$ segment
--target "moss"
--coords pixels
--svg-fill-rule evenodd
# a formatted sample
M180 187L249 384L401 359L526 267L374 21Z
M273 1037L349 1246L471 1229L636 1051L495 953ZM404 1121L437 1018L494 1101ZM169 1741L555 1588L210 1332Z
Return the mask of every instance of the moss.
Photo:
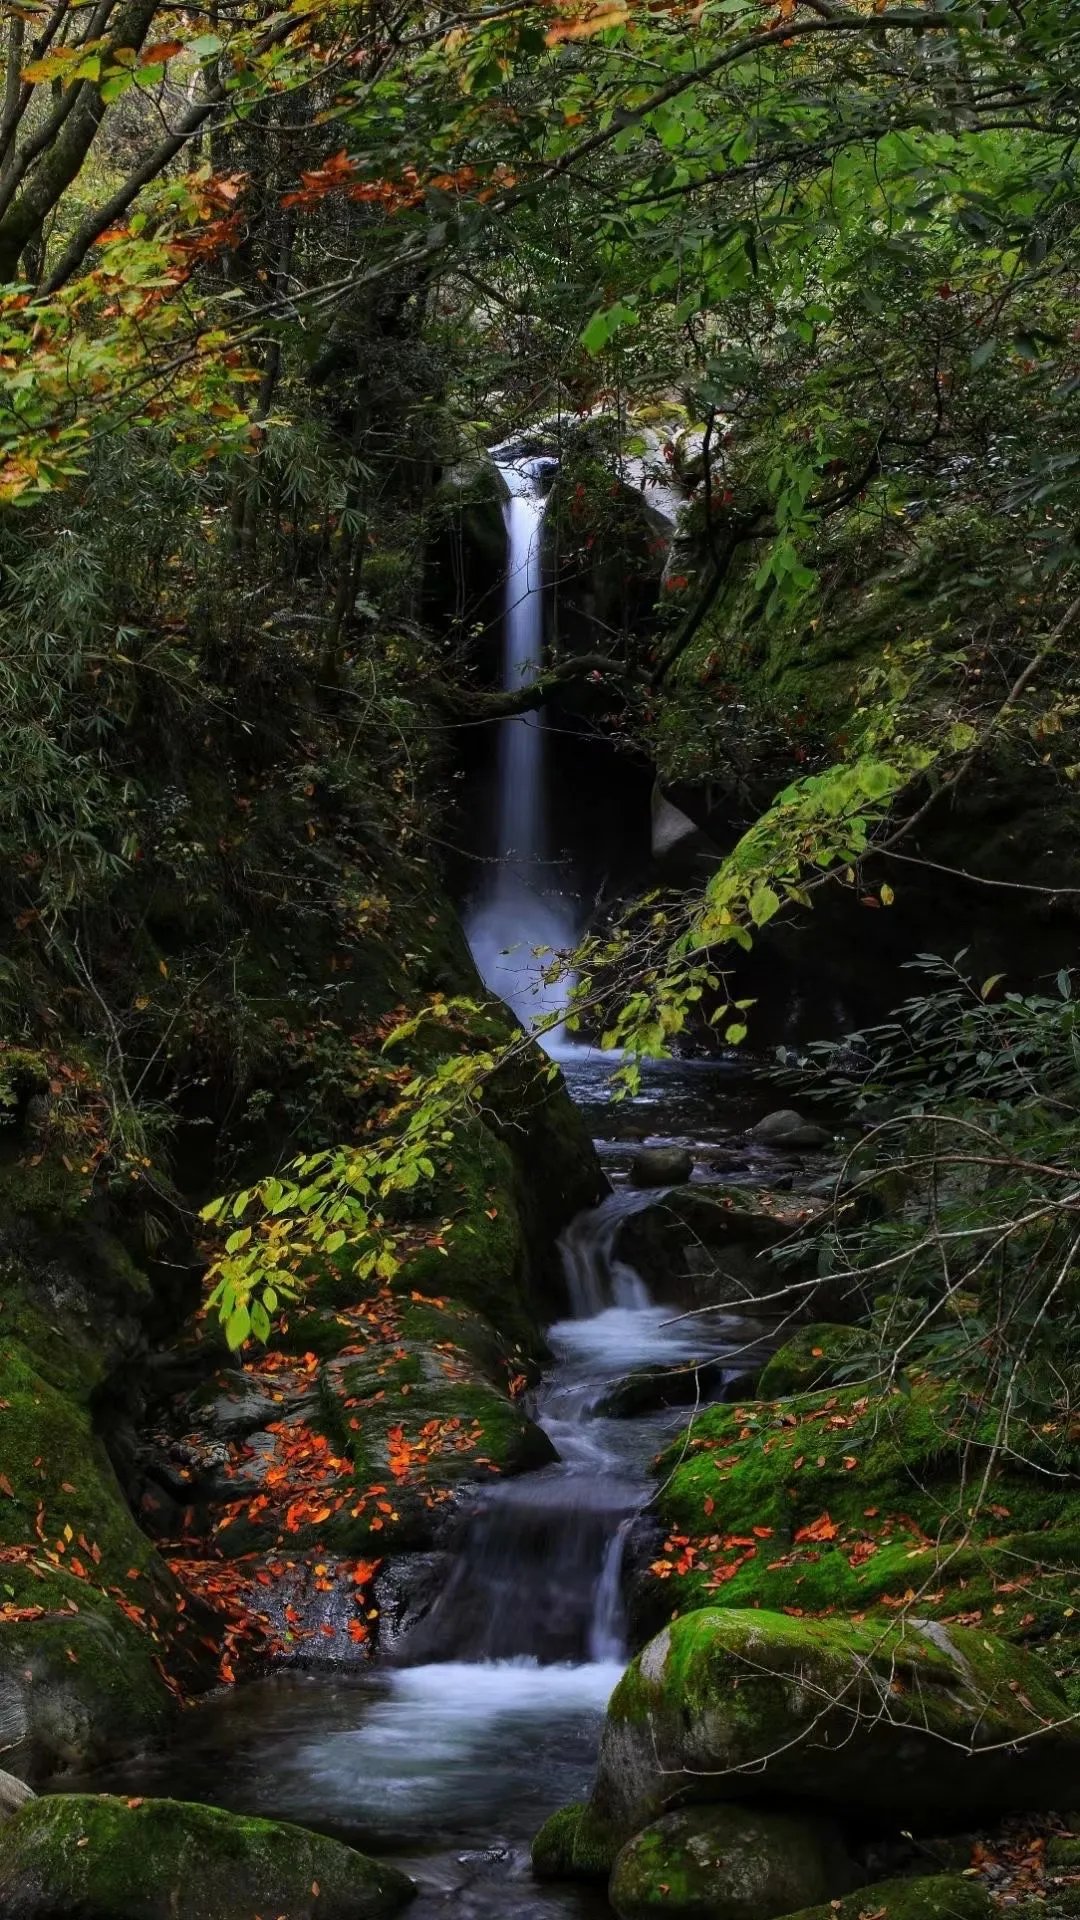
M690 1438L673 1444L658 1505L670 1542L638 1596L639 1620L647 1626L679 1609L709 1604L719 1592L726 1606L790 1607L809 1613L887 1607L911 1593L929 1617L993 1622L995 1632L1043 1640L1063 1627L1073 1553L1070 1486L1056 1479L999 1470L975 1514L960 1477L961 1436L971 1428L971 1413L959 1392L931 1382L905 1383L886 1394L857 1385L783 1399L707 1409L696 1418Z
M129 1801L105 1796L61 1795L29 1802L5 1827L0 1863L0 1904L9 1920L43 1920L43 1916L77 1912L87 1920L249 1920L252 1913L287 1913L292 1920L380 1920L406 1903L416 1890L403 1874L339 1843L290 1824L237 1815L212 1807L168 1800Z
M619 1848L619 1841L595 1816L587 1804L577 1803L559 1810L549 1818L535 1838L532 1849L532 1868L538 1878L548 1880L571 1879L606 1883Z
M593 1809L618 1829L632 1831L672 1804L716 1797L718 1779L736 1791L740 1776L752 1776L755 1791L862 1809L891 1808L914 1821L997 1807L1047 1806L1065 1791L1080 1751L1080 1737L1066 1725L1064 1696L1043 1665L982 1630L840 1618L811 1620L763 1610L710 1609L676 1618L631 1664L609 1702ZM955 1766L956 1749L965 1750L964 1768Z
M19 1342L11 1342L0 1355L0 1449L10 1494L0 1502L0 1544L15 1546L41 1541L61 1556L79 1552L75 1542L80 1534L100 1551L98 1565L102 1579L120 1580L132 1564L141 1570L149 1567L154 1553L131 1516L102 1445L95 1436L88 1413L75 1400L46 1383Z
M642 1830L619 1853L612 1871L608 1898L621 1920L647 1920L650 1915L668 1911L684 1920L766 1920L844 1891L856 1876L836 1828L828 1820L731 1804L679 1811Z
M985 1886L980 1881L957 1874L940 1874L913 1879L898 1879L880 1882L840 1900L803 1909L789 1916L787 1920L862 1920L870 1913L881 1920L987 1920L995 1910Z
M815 1323L800 1330L771 1357L759 1378L757 1392L760 1399L777 1398L801 1393L834 1384L837 1372L865 1343L866 1336L853 1327L828 1323Z

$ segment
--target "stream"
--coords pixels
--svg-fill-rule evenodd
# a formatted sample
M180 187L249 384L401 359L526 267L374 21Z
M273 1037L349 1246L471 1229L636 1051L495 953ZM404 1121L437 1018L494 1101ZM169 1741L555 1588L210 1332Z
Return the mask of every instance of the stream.
M762 1105L730 1063L674 1060L645 1068L637 1095L615 1104L609 1085L613 1057L572 1039L561 1023L573 980L548 978L536 951L572 945L578 931L574 906L554 889L546 839L545 728L540 714L499 723L497 862L465 922L478 968L527 1025L543 1020L545 1045L562 1065L570 1092L586 1115L613 1190L597 1207L571 1221L560 1242L569 1312L547 1331L550 1363L528 1409L554 1443L556 1461L483 1490L458 1535L435 1602L372 1663L320 1673L291 1670L220 1694L189 1710L167 1745L81 1783L97 1790L172 1795L300 1822L394 1859L417 1881L417 1920L458 1913L500 1920L607 1912L602 1895L576 1887L539 1885L530 1877L530 1844L548 1814L589 1791L605 1704L627 1660L624 1558L634 1520L650 1500L656 1455L689 1418L686 1407L616 1418L603 1413L604 1394L634 1369L709 1362L710 1398L742 1379L769 1349L762 1325L732 1313L680 1319L673 1301L653 1300L639 1274L617 1255L617 1234L626 1216L660 1197L627 1182L629 1160L642 1142L692 1147L696 1180L764 1181L744 1132ZM550 462L505 461L507 544L504 681L510 688L533 679L543 652L540 538Z
M608 1911L602 1895L578 1887L538 1885L530 1876L529 1845L548 1813L589 1791L604 1706L627 1658L622 1610L622 1558L630 1524L650 1496L656 1452L687 1422L686 1408L615 1420L597 1411L606 1389L635 1367L743 1355L761 1329L733 1314L678 1321L673 1306L651 1302L639 1275L617 1258L612 1245L623 1216L658 1197L625 1184L625 1166L641 1139L691 1144L724 1163L726 1142L745 1178L731 1133L747 1123L747 1091L729 1067L674 1061L647 1071L638 1097L613 1107L606 1086L609 1069L583 1048L563 1061L571 1091L608 1134L598 1142L614 1191L600 1206L573 1221L560 1242L572 1313L548 1330L551 1361L532 1409L558 1450L557 1462L485 1490L465 1529L441 1595L424 1619L375 1664L325 1673L286 1671L220 1694L188 1710L170 1742L78 1783L89 1790L172 1795L300 1822L397 1861L418 1883L417 1920L451 1915L584 1916ZM739 1357L731 1372L744 1378L747 1361Z

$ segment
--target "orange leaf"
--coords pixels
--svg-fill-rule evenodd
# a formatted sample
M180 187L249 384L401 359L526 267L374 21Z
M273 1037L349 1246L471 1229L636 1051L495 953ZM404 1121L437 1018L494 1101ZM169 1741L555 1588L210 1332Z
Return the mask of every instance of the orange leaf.
M838 1525L832 1521L829 1515L826 1511L814 1521L796 1531L794 1537L797 1543L809 1541L828 1541L834 1539L839 1531Z
M144 49L140 56L140 66L146 66L153 65L168 60L184 50L184 42L174 39L155 43Z

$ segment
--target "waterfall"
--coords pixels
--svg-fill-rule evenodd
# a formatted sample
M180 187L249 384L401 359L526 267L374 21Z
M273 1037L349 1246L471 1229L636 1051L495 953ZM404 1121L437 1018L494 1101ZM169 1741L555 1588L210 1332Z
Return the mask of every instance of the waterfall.
M550 889L552 874L546 828L546 732L541 714L535 712L504 718L499 725L497 784L497 863L492 877L467 919L466 931L477 967L486 984L511 1006L526 1028L544 1024L544 1045L557 1053L563 1036L558 1017L565 1010L572 982L568 976L550 983L542 977L553 952L574 945L576 934L573 907ZM503 687L510 691L533 683L543 662L542 526L546 504L545 482L554 463L551 459L523 458L497 462L509 494L503 511L508 535L504 618Z

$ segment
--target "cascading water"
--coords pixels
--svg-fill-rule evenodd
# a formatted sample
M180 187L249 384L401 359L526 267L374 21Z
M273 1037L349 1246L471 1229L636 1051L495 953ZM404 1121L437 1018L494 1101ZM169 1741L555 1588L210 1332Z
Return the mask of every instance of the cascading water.
M555 1449L551 1465L487 1488L450 1552L410 1556L440 1595L389 1661L326 1676L290 1674L231 1694L190 1720L188 1744L161 1753L157 1789L326 1827L373 1851L402 1851L422 1890L412 1920L442 1920L462 1914L485 1920L585 1920L584 1896L573 1890L537 1886L529 1877L528 1842L552 1808L583 1796L592 1769L602 1711L625 1659L624 1562L635 1519L649 1496L653 1458L686 1416L657 1398L635 1399L640 1379L673 1369L715 1386L747 1368L757 1329L733 1318L672 1320L673 1307L653 1303L640 1276L618 1254L618 1236L627 1216L661 1196L619 1185L600 1206L572 1221L560 1244L571 1315L547 1331L553 1363L532 1409ZM544 1044L564 1062L570 1088L587 1108L610 1057L559 1036L571 980L545 984L535 948L562 949L575 939L574 911L553 886L545 831L544 724L531 714L500 723L497 827L500 861L467 930L483 977L529 1025L545 1021ZM502 464L509 492L505 683L513 688L535 676L542 655L540 538L544 509L544 462ZM155 1790L154 1762L147 1758L137 1772L92 1782L124 1792ZM659 1101L671 1117L688 1070L676 1062ZM608 1166L625 1168L627 1142L611 1141Z
M570 978L545 979L552 954L575 943L575 911L556 889L546 830L546 738L542 715L534 712L502 719L499 726L497 784L497 861L492 877L468 917L466 931L477 966L486 984L512 1007L526 1028L541 1027L547 1050L558 1053L562 1036L559 1019L568 1002ZM530 685L539 674L543 657L542 528L546 504L545 485L556 462L539 457L496 462L506 486L507 569L504 620L503 685L507 691Z

